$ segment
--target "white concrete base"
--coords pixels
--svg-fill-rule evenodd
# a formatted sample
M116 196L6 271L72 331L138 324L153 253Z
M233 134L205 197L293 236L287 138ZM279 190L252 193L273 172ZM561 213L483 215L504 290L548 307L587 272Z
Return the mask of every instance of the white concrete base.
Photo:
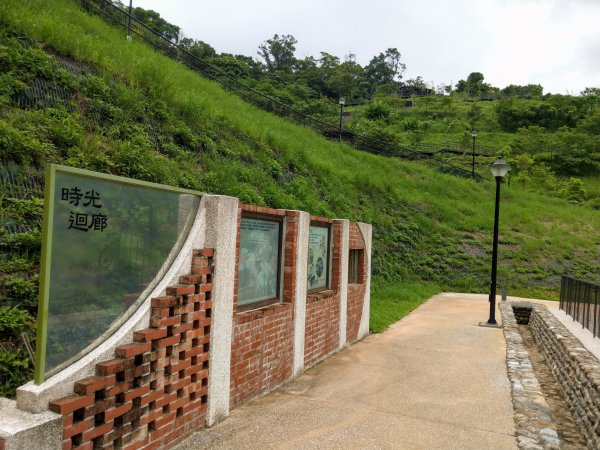
M63 434L62 423L62 417L58 414L48 411L36 414L23 411L17 408L16 401L4 398L0 398L0 438L4 439L4 450L30 450L34 448L37 450L54 450L62 448L62 438Z

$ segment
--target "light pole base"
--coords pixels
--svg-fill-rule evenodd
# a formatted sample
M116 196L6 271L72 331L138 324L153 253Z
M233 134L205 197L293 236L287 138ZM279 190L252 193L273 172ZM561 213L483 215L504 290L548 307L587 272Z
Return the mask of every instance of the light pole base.
M503 328L501 324L495 323L497 324L490 324L487 322L480 322L478 326L482 327L491 328Z

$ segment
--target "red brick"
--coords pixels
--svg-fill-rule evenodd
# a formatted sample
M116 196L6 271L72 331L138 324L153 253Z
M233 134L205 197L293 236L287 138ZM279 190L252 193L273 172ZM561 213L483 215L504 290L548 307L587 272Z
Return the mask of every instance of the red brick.
M151 343L134 343L130 344L122 345L116 348L115 353L117 357L124 358L129 358L145 353L149 352L151 349Z
M125 402L128 402L133 399L137 397L141 397L146 394L150 391L150 387L151 386L148 385L126 392L124 398Z
M113 375L117 373L125 370L133 366L133 361L129 359L116 358L111 360L106 361L96 364L96 373L101 376L108 375Z
M148 328L143 330L134 332L134 340L140 342L150 342L155 339L159 339L167 335L167 330L165 329Z
M117 384L115 386L110 388L107 392L107 396L114 396L118 394L126 391L130 389L131 384L128 382L125 382Z
M194 294L195 292L195 286L191 285L179 285L175 286L171 286L167 287L166 291L168 295L179 295Z
M76 382L74 386L74 393L82 395L90 395L115 383L117 378L113 375L105 376L106 377L91 376L83 379Z
M180 284L189 285L200 284L202 281L203 277L199 274L195 275L190 275L180 276L179 278L179 282Z
M199 293L208 292L212 291L213 290L213 286L212 283L208 283L199 286Z
M181 317L177 316L175 317L170 317L162 319L160 319L152 317L150 322L150 326L153 328L158 328L176 325L180 323L181 323Z
M185 332L191 330L193 326L193 322L186 322L186 323L179 325L173 327L173 335L177 335Z
M73 436L77 434L82 433L86 431L94 426L94 419L95 418L91 417L75 424L69 427L63 429L63 439L69 439Z
M133 403L129 402L122 405L118 406L113 409L107 410L105 413L105 421L108 421L120 416L124 415L124 414L132 409Z
M156 308L167 308L179 305L182 301L181 297L174 295L167 295L169 296L157 297L151 299L151 307Z
M153 341L152 346L153 344L153 348L163 348L179 343L181 339L180 335L176 335Z
M83 441L91 440L106 433L110 432L113 428L113 423L112 421L96 427L88 431L83 434Z
M94 402L94 396L90 396L72 395L49 403L49 407L51 411L64 415L72 412L78 409L86 407L92 405Z

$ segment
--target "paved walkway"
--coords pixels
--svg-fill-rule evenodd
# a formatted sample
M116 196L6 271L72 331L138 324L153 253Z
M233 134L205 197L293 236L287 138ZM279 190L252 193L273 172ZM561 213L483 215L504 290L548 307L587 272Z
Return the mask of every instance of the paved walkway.
M370 336L309 370L298 378L272 393L232 411L227 419L211 428L199 431L181 444L178 449L265 449L391 449L516 449L512 403L505 362L505 343L502 330L477 326L479 322L487 319L489 306L486 295L456 294L442 294L432 298L384 333Z

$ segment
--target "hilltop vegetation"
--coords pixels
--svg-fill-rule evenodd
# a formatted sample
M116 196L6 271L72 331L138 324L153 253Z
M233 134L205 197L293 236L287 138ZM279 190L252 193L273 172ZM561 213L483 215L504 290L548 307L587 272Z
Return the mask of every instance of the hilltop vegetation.
M421 298L441 289L484 293L488 288L494 184L490 181L479 183L436 172L424 164L370 155L338 143L327 141L308 128L298 126L247 104L234 95L135 40L127 44L124 33L81 11L75 1L55 0L51 9L41 0L4 0L0 7L0 160L4 171L10 171L28 187L26 180L39 176L45 163L58 163L213 193L239 197L242 201L279 208L302 209L314 214L362 221L374 224L373 277L373 330L381 330L404 312L392 304L408 290ZM503 191L500 254L500 278L513 295L557 297L560 274L566 273L598 282L599 278L600 211L571 205L565 200L529 193L514 183ZM20 334L25 333L34 345L32 326L35 320L40 239L41 195L18 195L3 188L0 199L0 342L11 351L0 351L0 395L10 394L29 377L31 365Z
M468 158L456 158L456 152L471 152L471 131L477 129L478 149L492 157L503 154L513 167L512 178L521 188L533 190L597 208L600 206L597 174L600 168L600 87L588 87L577 96L545 93L540 84L512 85L501 88L486 83L483 73L473 72L455 85L428 85L421 77L405 80L403 76L406 67L397 48L389 48L372 57L366 66L361 66L352 52L343 58L323 52L318 57L310 56L300 59L295 56L297 40L291 35L275 35L257 46L256 58L246 55L218 54L210 43L185 37L181 28L162 19L158 13L137 7L132 14L196 57L216 67L242 83L301 112L333 124L338 122L338 100L342 98L350 105L344 127L368 138L383 150L385 146L401 145L428 152L438 152L452 163L469 168ZM477 170L484 169L491 160L477 156Z

